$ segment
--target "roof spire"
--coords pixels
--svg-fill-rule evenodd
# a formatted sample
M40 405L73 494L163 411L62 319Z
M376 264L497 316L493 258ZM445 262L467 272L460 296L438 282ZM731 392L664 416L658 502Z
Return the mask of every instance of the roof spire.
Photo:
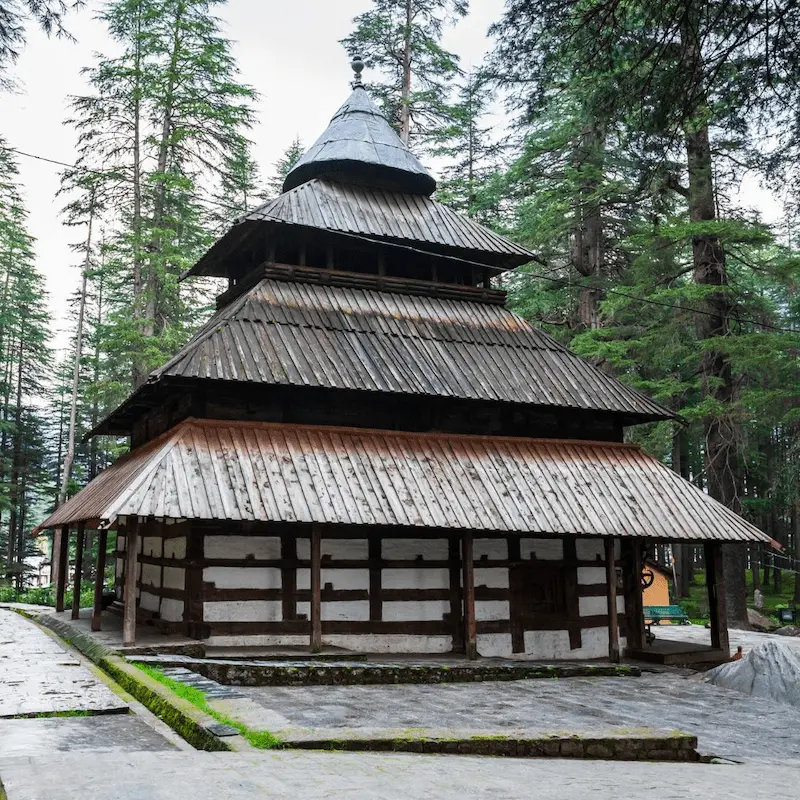
M354 79L351 84L351 88L355 89L363 86L361 75L365 65L361 55L355 55L351 62L351 66L354 72Z

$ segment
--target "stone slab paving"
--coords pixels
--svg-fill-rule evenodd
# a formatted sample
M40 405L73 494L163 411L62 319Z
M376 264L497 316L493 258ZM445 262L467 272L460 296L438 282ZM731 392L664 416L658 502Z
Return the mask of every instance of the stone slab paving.
M800 655L800 636L796 637L752 631L729 629L729 636L731 652L735 652L738 646L742 646L745 653L763 643L769 641L775 641ZM698 625L677 626L667 625L652 626L651 630L659 639L688 642L707 645L711 645L710 630Z
M13 757L26 756L36 753L78 752L90 751L96 753L175 750L175 746L136 715L122 715L58 718L0 720L0 760Z
M518 760L465 756L442 756L271 751L252 754L214 753L154 753L106 754L101 759L85 754L58 754L24 758L0 758L0 772L9 800L85 800L90 797L101 797L105 800L265 800L280 799L324 800L463 800L470 798L513 800L536 797L550 800L652 798L660 800L722 800L733 797L796 800L800 776L798 763L752 763L737 765L677 764L552 760Z
M54 639L31 622L13 611L0 608L0 718L21 715L50 714L67 711L87 711L97 713L111 713L129 709L126 704Z
M284 718L290 722L289 728L402 728L495 729L499 734L507 729L532 728L549 731L650 727L683 731L699 737L699 751L731 758L800 758L800 709L706 684L697 677L660 671L637 678L580 678L472 684L285 688L281 687L239 688L246 698L266 711L261 725L252 705L241 704L251 727L268 729Z

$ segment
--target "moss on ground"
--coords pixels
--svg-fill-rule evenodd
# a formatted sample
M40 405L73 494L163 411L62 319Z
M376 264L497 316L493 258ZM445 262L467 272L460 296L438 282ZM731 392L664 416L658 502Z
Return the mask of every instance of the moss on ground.
M216 710L208 703L205 693L198 689L187 685L168 677L160 670L145 664L137 663L135 666L151 678L167 687L178 697L186 701L223 724L228 725L235 729L254 747L260 749L273 749L281 745L281 741L270 732L265 730L259 731L252 730L240 722Z

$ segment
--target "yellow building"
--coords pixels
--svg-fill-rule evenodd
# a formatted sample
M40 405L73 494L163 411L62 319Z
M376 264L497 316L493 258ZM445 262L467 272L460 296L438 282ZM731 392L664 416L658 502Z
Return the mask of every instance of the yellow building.
M653 574L653 581L651 585L643 589L643 604L645 607L652 606L670 606L669 581L672 577L671 572L665 568L648 559L645 563L643 574L649 579L649 573Z

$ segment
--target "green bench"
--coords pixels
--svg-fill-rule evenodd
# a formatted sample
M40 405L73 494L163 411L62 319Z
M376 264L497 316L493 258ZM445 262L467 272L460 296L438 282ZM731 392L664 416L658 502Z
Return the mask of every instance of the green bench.
M646 630L646 637L648 645L655 640L655 636L651 631L651 625L658 625L663 621L667 621L676 622L681 625L686 625L691 624L689 618L679 605L669 605L667 606L647 606L643 607Z
M676 621L682 625L690 624L689 618L679 605L670 605L668 606L645 606L643 610L645 620L651 620L652 624L658 625L662 621Z

